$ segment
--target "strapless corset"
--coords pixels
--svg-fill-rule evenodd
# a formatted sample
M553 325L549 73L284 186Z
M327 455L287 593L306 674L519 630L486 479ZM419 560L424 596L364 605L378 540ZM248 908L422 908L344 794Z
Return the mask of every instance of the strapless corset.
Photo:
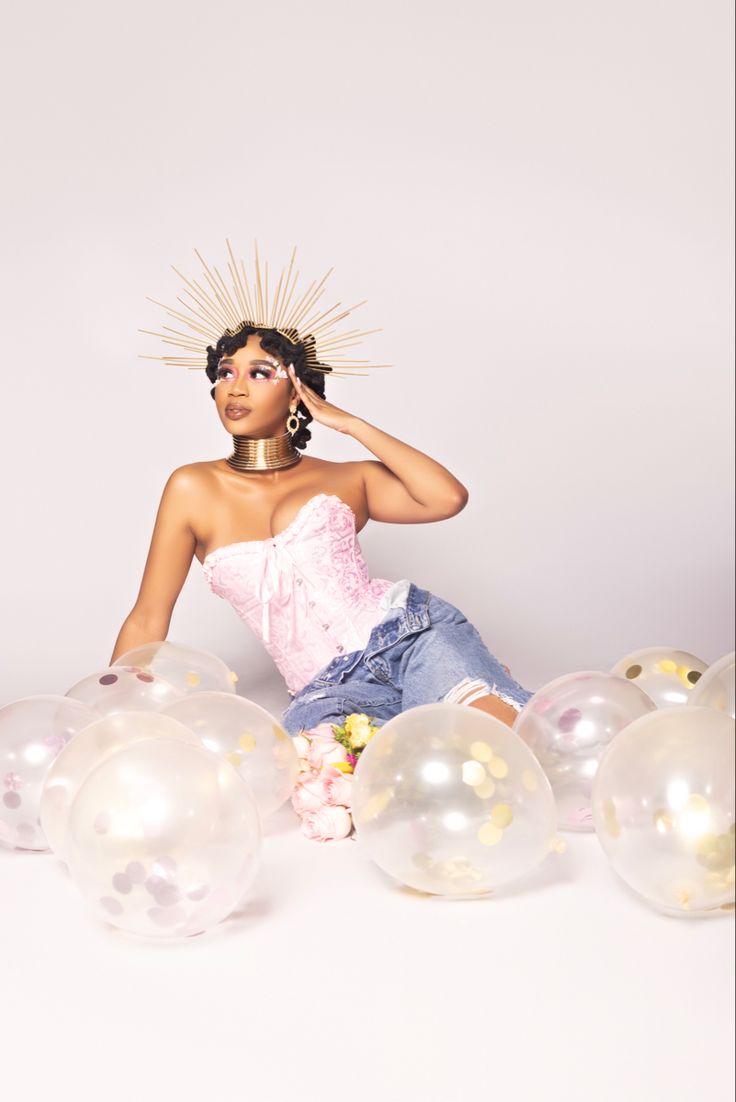
M201 563L210 590L227 601L260 638L285 679L289 692L295 694L338 654L364 649L373 626L380 620L384 611L407 591L408 580L371 579L357 537L354 512L335 494L320 493L306 501L286 530L266 540L237 542L213 550Z

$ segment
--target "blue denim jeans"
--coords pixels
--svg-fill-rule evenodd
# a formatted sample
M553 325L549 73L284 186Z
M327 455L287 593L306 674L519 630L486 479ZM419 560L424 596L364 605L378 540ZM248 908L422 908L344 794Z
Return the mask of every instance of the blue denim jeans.
M364 649L335 657L298 692L282 715L281 723L291 736L326 722L338 724L350 713L366 713L380 725L401 712L415 706L446 700L468 703L489 691L519 710L534 695L514 680L496 657L489 652L478 631L457 607L412 583L409 587L405 607L389 609L382 620L374 626Z

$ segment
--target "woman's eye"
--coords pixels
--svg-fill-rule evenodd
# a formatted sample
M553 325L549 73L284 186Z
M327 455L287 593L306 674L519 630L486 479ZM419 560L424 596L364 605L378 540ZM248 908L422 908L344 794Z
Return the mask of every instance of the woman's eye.
M277 377L277 373L278 369L270 367L254 366L248 373L248 378L254 381L270 381ZM219 367L216 373L216 382L233 376L233 369L230 367Z

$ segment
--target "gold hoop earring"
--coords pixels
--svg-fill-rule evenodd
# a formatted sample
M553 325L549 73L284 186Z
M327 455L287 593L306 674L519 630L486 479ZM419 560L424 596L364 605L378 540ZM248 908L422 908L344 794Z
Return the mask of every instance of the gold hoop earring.
M300 426L299 420L296 414L296 407L290 409L290 415L286 423L286 429L292 437L298 430Z

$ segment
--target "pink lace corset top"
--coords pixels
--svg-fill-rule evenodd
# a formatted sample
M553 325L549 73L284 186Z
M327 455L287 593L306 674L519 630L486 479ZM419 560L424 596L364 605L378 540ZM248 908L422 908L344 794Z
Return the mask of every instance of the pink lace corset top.
M381 607L387 607L396 583L383 579L370 579L355 530L355 516L350 506L334 494L320 493L307 500L287 529L266 540L237 542L215 549L204 558L202 566L210 590L230 603L242 619L255 631L276 663L292 695L301 690L336 654L365 648L372 628L381 618Z

